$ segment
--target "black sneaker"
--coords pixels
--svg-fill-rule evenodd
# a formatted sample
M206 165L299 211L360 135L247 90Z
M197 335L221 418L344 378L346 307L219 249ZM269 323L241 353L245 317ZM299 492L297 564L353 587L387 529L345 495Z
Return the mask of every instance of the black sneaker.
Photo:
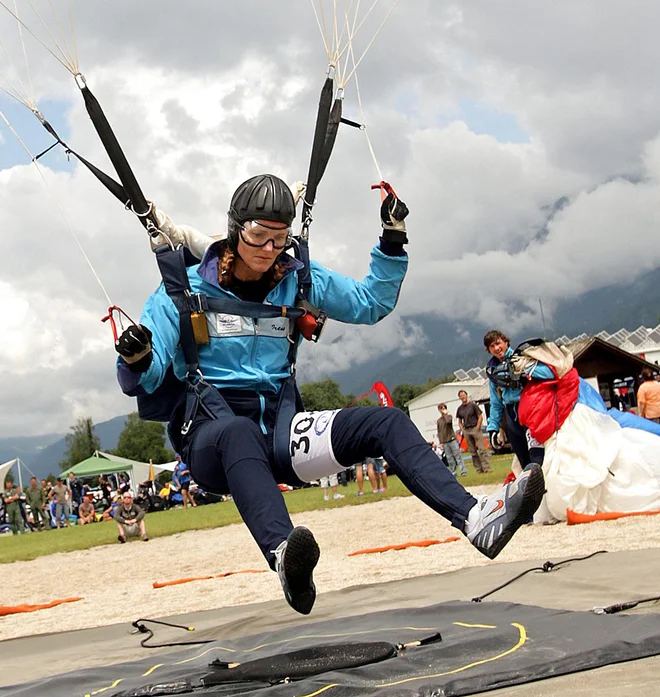
M123 544L124 543L126 543L126 537L122 535L118 535L118 541Z
M290 606L299 613L306 615L310 613L314 604L316 596L316 589L312 577L313 571L320 557L320 550L310 530L302 526L293 529L286 540L281 543L274 552L276 559L275 571L277 571L286 599Z
M545 485L542 469L539 465L533 464L527 467L518 479L505 485L497 492L481 497L478 503L480 519L475 529L467 537L477 549L492 560L498 555L521 525L529 522L540 505L545 492Z

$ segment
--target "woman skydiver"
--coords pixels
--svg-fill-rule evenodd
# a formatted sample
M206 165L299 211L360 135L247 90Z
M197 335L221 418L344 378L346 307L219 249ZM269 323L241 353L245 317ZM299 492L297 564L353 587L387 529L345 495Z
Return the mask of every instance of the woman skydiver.
M222 311L205 311L209 342L197 347L206 403L189 408L189 399L175 410L169 423L170 438L187 463L193 477L204 489L220 494L231 493L239 511L270 567L278 573L287 602L299 613L310 613L317 593L311 576L321 554L312 533L305 527L293 527L278 482L298 485L349 467L367 457L385 457L391 469L413 494L460 529L480 552L493 559L522 524L530 519L541 501L545 487L541 467L531 466L516 482L491 495L475 498L456 481L405 413L396 408L360 407L305 413L298 397L295 416L285 425L289 448L284 460L277 455L278 401L292 373L290 346L294 321L288 315L265 321ZM191 293L234 302L266 303L270 306L294 306L299 292L298 272L304 271L303 264L285 251L292 245L292 226L296 213L295 199L285 182L272 175L258 175L241 184L233 195L228 216L228 237L209 245L200 264L187 270ZM311 285L308 300L331 319L353 324L374 324L394 310L407 267L405 218L409 209L391 193L381 204L382 236L371 252L370 271L362 281L352 280L310 261ZM160 386L171 364L178 378L184 381L189 373L181 346L180 313L162 285L146 302L139 324L128 327L117 340L119 382L125 394L151 394Z

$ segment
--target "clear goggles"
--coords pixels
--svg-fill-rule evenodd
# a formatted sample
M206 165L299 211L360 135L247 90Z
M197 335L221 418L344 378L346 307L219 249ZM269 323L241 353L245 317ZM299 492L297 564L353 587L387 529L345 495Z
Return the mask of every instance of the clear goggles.
M239 230L242 241L247 245L253 247L263 247L271 242L274 249L280 250L290 246L293 232L291 227L275 227L263 222L253 220L241 223Z

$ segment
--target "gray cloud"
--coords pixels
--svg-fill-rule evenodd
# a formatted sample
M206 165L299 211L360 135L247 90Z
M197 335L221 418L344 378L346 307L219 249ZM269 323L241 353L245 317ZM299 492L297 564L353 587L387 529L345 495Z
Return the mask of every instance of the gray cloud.
M410 207L410 268L395 315L373 328L329 327L322 343L301 351L301 369L306 376L323 376L381 352L422 347L425 338L408 318L430 312L458 320L467 317L517 330L536 318L540 296L549 310L560 299L619 280L631 279L660 263L658 200L660 185L660 93L652 68L660 60L660 44L655 35L660 9L653 1L580 0L560 6L524 2L495 3L409 0L400 5L358 69L365 114L360 114L354 84L347 87L344 114L367 124L380 167ZM76 41L82 68L108 116L148 197L177 219L214 234L224 229L228 199L238 183L257 171L272 171L291 181L306 176L318 96L327 61L308 1L227 3L117 0L113 3L75 4ZM128 411L131 403L118 392L113 375L114 355L107 326L98 321L108 305L34 168L18 165L0 172L0 331L7 340L0 365L6 403L13 406L0 418L0 435L66 430L76 415L90 414L97 420ZM142 227L81 167L70 173L42 170L55 199L65 213L113 300L135 317L159 279ZM312 255L331 268L359 279L368 271L369 250L378 238L378 194L368 187L379 178L362 132L343 127L318 197L312 234ZM28 38L32 80L38 100L55 100L53 119L71 132L71 145L100 166L110 167L69 74ZM0 12L0 36L22 72L22 52L13 24ZM509 142L500 131L502 113L521 126L529 142ZM381 21L375 17L360 39L364 44ZM471 105L479 105L482 123L475 123ZM49 16L48 0L36 3ZM11 70L0 56L0 72ZM67 3L53 2L59 12Z

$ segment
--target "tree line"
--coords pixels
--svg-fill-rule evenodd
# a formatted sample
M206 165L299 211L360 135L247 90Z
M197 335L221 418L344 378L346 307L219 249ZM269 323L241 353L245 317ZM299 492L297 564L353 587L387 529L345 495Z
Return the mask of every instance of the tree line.
M146 462L150 460L156 465L174 460L174 452L166 446L166 436L164 423L139 420L137 412L129 414L116 446L110 453L117 456L140 462ZM377 406L377 400L368 396L357 399L354 394L342 394L339 383L329 378L321 381L306 383L299 388L306 410L313 411L339 409L351 406ZM66 445L65 457L59 462L60 472L92 456L94 452L101 449L100 439L94 431L94 425L91 417L83 417L78 420L65 437ZM407 412L406 403L412 399L440 384L454 380L454 375L447 375L430 379L421 385L403 383L396 385L391 391L394 406Z

